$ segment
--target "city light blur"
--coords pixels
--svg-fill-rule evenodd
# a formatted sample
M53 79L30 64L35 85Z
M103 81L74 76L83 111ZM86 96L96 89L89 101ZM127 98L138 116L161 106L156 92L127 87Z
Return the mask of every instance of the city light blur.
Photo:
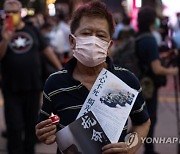
M173 26L175 24L176 20L176 13L179 12L180 12L180 6L179 8L180 4L180 0L162 0L163 4L163 14L167 16L169 16L170 20L170 22Z

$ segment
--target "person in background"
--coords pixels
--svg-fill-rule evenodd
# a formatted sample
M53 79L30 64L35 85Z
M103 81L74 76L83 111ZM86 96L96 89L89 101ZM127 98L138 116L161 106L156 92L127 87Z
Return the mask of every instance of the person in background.
M176 22L173 28L174 33L178 32L179 30L180 32L180 12L177 12L176 15Z
M130 22L131 22L131 18L127 15L124 15L123 19L122 20L122 24L120 21L116 26L115 31L113 35L113 39L117 40L118 39L118 35L122 32L123 34L123 31L128 31L132 34L130 35L134 35L135 33L135 31L133 27Z
M159 31L160 25L160 19L157 17L155 21L154 29L153 29L152 33L155 38L156 41L159 49L161 48L162 44L162 37Z
M39 109L41 92L43 87L42 80L41 55L45 55L49 59L56 68L57 70L62 69L62 66L55 55L45 42L40 33L37 29L30 24L23 23L21 16L21 12L22 4L17 0L6 0L4 4L4 9L6 18L13 17L13 22L11 26L15 29L8 29L11 23L7 23L5 18L4 20L0 38L0 53L2 80L2 90L4 101L5 117L5 121L8 134L7 139L7 146L8 154L35 154L34 147L36 139L34 128L36 123Z
M179 11L176 15L177 19L176 23L173 29L173 33L172 38L175 44L175 46L179 51L180 49L180 13Z
M170 31L169 26L169 17L167 16L162 16L160 19L161 22L160 23L159 31L161 35L162 39L163 43L164 42L168 39L169 35L169 29Z
M180 51L180 30L176 32L172 37L172 39L176 48Z
M158 94L158 90L159 86L156 84L160 84L159 83L157 79L157 75L174 75L178 74L178 68L176 67L165 68L161 63L159 56L158 46L156 41L152 33L154 31L156 18L156 13L154 9L150 7L143 7L138 13L138 26L139 30L137 36L137 37L142 36L144 36L142 38L137 41L136 42L136 53L139 60L139 66L143 76L148 76L148 78L150 78L152 82L151 87L152 95L145 98L145 99L150 117L151 121L151 124L148 136L149 137L153 138L154 134L154 131L157 119L157 109L158 101L157 103ZM158 154L155 151L153 143L145 143L145 154Z
M169 17L167 16L163 16L159 19L161 19L161 23L159 28L159 32L161 35L162 41L160 49L161 54L163 52L170 51L173 47L172 37L173 33L173 27L170 23L169 21Z
M50 22L46 22L41 26L40 31L41 33L45 39L45 40L49 45L50 43L50 39L49 34L51 31L53 27L53 26Z
M60 12L59 10L58 19L59 21L57 27L57 31L60 31L58 30L62 31L62 35L63 33L62 37L58 38L56 41L56 46L58 50L59 50L61 54L60 58L63 65L69 60L72 54L71 55L71 50L70 45L68 40L69 38L70 31L70 27L66 20L65 19L65 14L62 9ZM65 40L60 44L58 43L61 42L61 40Z
M136 132L138 135L139 141L137 145L131 148L125 143L124 139L128 132L127 131L128 123L125 125L118 143L114 143L106 145L102 149L102 154L123 153L135 153L142 143L140 138L146 136L149 130L150 122L148 114L138 79L134 75L134 74L125 69L120 68L113 65L108 55L113 43L112 38L114 30L114 20L104 3L97 1L92 1L79 7L73 14L70 27L71 31L71 35L69 36L69 40L73 53L73 58L65 64L65 68L49 77L46 82L43 94L43 104L40 112L39 119L36 126L36 134L39 140L48 145L54 143L56 139L55 134L57 130L56 125L54 125L49 117L51 113L56 114L60 117L60 123L57 125L62 128L68 125L75 120L94 83L97 77L103 68L107 69L131 87L139 91L139 93L130 115L132 122L132 127L129 132ZM61 153L58 148L57 153Z
M40 29L42 25L46 22L42 13L38 12L37 12L33 15L26 15L23 19L23 21L27 23L27 22L32 24L38 29Z
M52 63L48 61L47 57L42 56L42 70L43 82L44 84L49 75L57 71L56 67L53 65L52 64ZM50 43L51 39L49 36L49 33L51 33L51 31L53 28L53 24L49 22L45 22L40 28L40 31L45 40L46 44L48 44L52 51L56 54L54 50L53 49L53 48Z

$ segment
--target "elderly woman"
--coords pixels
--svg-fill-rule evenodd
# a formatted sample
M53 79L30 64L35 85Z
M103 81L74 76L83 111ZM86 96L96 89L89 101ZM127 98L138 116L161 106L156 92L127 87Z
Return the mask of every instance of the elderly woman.
M64 126L68 125L75 120L87 96L100 72L103 68L107 69L130 86L131 87L137 90L141 89L139 82L133 74L127 70L114 66L108 56L107 56L113 43L112 41L112 37L114 30L114 24L112 16L101 2L96 1L94 2L86 3L78 8L73 15L71 25L71 34L69 38L74 57L68 62L64 69L50 76L45 84L43 104L39 117L39 122L36 126L36 135L44 144L50 144L55 142L55 137L56 127L48 117L52 112L60 117L60 125ZM131 112L130 115L133 124L131 131L137 133L139 138L144 137L147 135L150 123L149 117L144 102L142 92L140 92ZM131 149L123 140L127 133L127 124L126 124L120 138L118 143L108 144L102 148L102 153L134 153L140 146L141 142Z

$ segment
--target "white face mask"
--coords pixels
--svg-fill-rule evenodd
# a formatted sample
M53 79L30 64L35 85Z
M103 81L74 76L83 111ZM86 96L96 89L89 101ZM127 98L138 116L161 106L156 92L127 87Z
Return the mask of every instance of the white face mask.
M83 37L76 37L72 35L72 36L76 41L76 46L74 50L73 51L73 56L84 65L89 67L93 67L98 65L102 63L106 60L107 55L107 51L110 44L110 42L107 42L102 40L97 37L93 36Z

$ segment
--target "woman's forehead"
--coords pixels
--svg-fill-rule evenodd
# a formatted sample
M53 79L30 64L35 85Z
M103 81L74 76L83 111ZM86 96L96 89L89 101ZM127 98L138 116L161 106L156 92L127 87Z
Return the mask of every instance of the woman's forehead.
M107 20L105 18L95 17L83 16L80 21L78 29L89 29L87 28L92 29L98 29L103 31L107 31L105 32L109 33L109 26Z

